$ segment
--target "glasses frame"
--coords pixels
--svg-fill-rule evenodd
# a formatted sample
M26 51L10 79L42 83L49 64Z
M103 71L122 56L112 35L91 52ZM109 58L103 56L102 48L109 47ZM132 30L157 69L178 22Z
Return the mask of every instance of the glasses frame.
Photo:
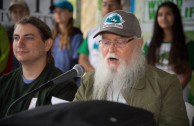
M115 47L120 48L124 48L126 45L128 43L135 39L136 38L132 38L130 39L126 40L128 41L124 41L124 44L126 44L122 47L120 47L116 44L115 44L117 41L110 42L112 41L108 40L109 44L108 45L104 45L102 41L103 40L99 40L99 44L105 47L108 47L109 48L111 44L112 43L113 43Z

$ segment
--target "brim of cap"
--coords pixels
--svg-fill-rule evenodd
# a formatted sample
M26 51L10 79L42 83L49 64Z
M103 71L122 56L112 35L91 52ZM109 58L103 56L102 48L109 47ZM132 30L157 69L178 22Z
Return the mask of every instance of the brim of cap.
M14 6L20 6L24 8L27 8L25 6L19 3L16 3L12 5L8 8L9 10L10 12Z
M51 5L50 8L52 10L54 10L55 7L63 8L58 4L53 4L55 5Z
M62 8L64 7L60 4L62 3L55 3L54 6L57 7Z
M53 10L54 10L55 7L58 7L63 9L67 9L71 11L74 11L68 8L64 8L59 1L58 3L54 3L56 4L50 6L50 9Z
M103 32L107 32L117 34L117 35L129 37L134 35L134 33L128 34L127 32L123 32L123 30L121 30L110 28L112 29L107 28L102 30L101 30L97 33L95 34L93 38L94 38L103 33Z

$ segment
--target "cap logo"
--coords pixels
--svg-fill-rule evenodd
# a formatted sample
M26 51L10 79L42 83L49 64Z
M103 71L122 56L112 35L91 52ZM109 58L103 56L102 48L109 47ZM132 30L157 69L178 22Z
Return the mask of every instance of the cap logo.
M112 27L123 29L123 23L125 22L120 15L116 13L113 13L106 18L104 23L103 24L103 28Z

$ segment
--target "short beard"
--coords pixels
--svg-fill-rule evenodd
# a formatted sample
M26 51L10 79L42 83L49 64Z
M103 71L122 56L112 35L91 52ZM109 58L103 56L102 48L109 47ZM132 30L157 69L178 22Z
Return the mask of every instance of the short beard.
M94 81L93 94L93 99L106 100L107 92L107 90L110 85L111 84L114 89L115 90L120 91L125 88L129 86L132 86L138 83L139 79L144 75L145 65L145 59L143 55L142 54L142 50L140 49L136 46L136 47L133 52L131 59L129 63L127 63L123 60L114 54L108 54L104 60L102 56L100 57L98 65L95 71ZM121 61L119 67L116 69L114 65L109 66L107 62L107 60L108 56L112 56L116 57Z

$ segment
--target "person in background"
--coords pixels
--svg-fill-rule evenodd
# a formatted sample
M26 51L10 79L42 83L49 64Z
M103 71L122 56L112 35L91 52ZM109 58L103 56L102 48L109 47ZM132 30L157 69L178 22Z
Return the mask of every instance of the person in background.
M31 91L39 87L43 84L54 78L64 73L54 66L54 60L51 53L51 48L53 44L52 33L48 26L44 22L37 18L33 17L23 17L20 21L16 23L14 33L13 50L14 54L19 62L21 63L21 67L11 72L0 77L0 118L4 117L9 106L17 99ZM37 106L41 106L51 104L51 100L53 96L69 101L72 101L77 90L76 82L72 79L67 81L66 81L54 86L40 91L30 96L17 104L10 111L10 115L24 110L31 109Z
M10 49L8 36L6 30L3 26L3 25L0 24L0 77L1 75L5 69L8 59Z
M6 67L6 71L3 73L7 73L13 70L14 70L20 66L19 62L18 61L13 54L12 43L13 45L13 39L14 25L15 24L19 21L22 17L28 16L30 15L30 11L28 6L25 2L24 0L12 0L9 6L10 15L11 19L14 23L13 25L11 25L6 28L7 30L8 35L10 43L10 51L9 56L8 63Z
M99 44L100 36L98 36L95 38L92 37L101 29L99 27L95 27L95 28L90 29L86 37L79 48L78 53L80 54L79 59L79 64L83 65L85 69L86 72L93 71L95 70L99 56L100 52L99 48ZM102 16L103 16L112 11L116 10L120 10L122 9L121 0L102 0L102 7L101 5Z
M71 69L74 65L78 63L78 61L79 55L77 51L83 39L82 32L77 28L72 25L74 25L73 18L73 7L71 3L65 0L63 0L56 2L52 7L51 5L51 9L54 9L54 17L56 24L55 22L54 28L52 32L52 35L54 39L54 42L52 50L52 54L54 58L55 62L55 66L62 70L64 72L65 72ZM79 78L75 78L76 81L78 86L80 85L80 80Z
M123 103L132 106L144 109L149 111L153 113L155 121L157 126L189 126L189 122L184 101L182 97L181 85L176 75L172 75L155 67L151 66L146 63L145 58L142 54L143 39L141 35L142 34L139 22L135 15L131 13L122 10L118 10L109 13L105 15L100 26L100 30L94 37L101 35L102 39L98 42L100 43L101 54L98 65L95 71L86 73L82 78L81 85L78 90L73 101L100 100L105 100Z
M143 48L144 48L144 53L145 53L148 64L155 66L159 68L172 74L176 74L178 77L183 90L185 87L184 93L186 95L185 90L186 92L187 88L185 88L191 79L192 71L194 68L194 41L191 40L186 37L183 30L183 26L180 13L178 7L172 2L163 2L158 8L156 13L156 17L154 23L154 27L152 39L146 43L145 44ZM186 97L188 96L184 96L184 100L187 101Z

